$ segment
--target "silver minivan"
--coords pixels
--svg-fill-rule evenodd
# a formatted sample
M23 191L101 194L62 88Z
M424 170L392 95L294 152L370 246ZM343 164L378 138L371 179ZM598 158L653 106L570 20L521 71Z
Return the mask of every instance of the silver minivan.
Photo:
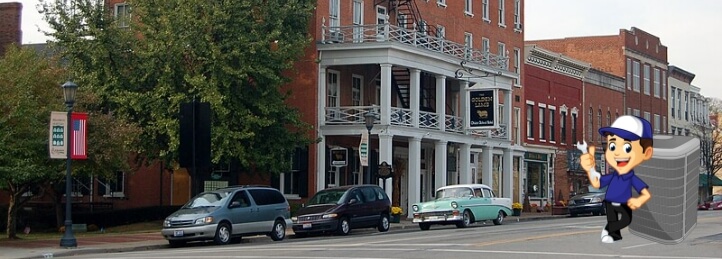
M290 206L283 194L278 190L270 187L256 186L238 186L204 192L194 197L180 209L166 218L161 233L171 246L179 246L191 241L199 241L212 240L217 244L240 243L242 236L263 234L268 235L275 241L283 240L286 235L286 227L292 224L290 218Z

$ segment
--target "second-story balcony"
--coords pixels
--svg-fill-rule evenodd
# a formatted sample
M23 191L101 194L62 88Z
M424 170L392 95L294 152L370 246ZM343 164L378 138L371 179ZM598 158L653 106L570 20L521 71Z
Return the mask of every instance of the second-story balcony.
M372 112L378 115L379 111L379 106L343 106L339 107L325 107L325 125L365 125L365 114ZM425 129L432 131L442 131L450 133L466 134L464 119L458 116L446 115L442 119L440 114L433 112L419 111L418 118L418 128ZM396 107L391 107L390 125L404 127L415 127L413 111L409 109ZM467 130L470 135L493 138L503 139L507 138L506 124L500 124L499 128L492 130ZM443 123L443 130L441 126L439 123Z
M424 50L440 54L460 60L464 60L469 63L478 65L501 71L506 71L508 67L508 57L494 54L487 51L478 50L459 43L448 40L441 37L432 36L420 31L407 29L387 23L383 24L357 25L330 27L322 25L321 41L318 44L345 44L351 46L356 46L363 44L393 43Z

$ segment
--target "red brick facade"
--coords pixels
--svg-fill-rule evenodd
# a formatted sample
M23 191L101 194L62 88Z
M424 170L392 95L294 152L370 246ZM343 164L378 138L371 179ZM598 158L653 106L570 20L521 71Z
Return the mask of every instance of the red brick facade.
M9 3L0 3L0 56L3 56L6 50L7 45L15 43L16 44L21 44L22 38L21 24L22 22L22 4L18 2L13 2Z

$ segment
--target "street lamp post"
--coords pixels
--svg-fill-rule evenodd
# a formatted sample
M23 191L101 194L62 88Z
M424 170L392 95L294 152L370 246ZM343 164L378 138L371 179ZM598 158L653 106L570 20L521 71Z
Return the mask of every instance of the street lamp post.
M75 99L76 90L78 86L69 80L62 85L65 103L67 110L67 123L66 152L67 156L66 167L66 190L65 194L66 198L65 219L64 223L65 231L63 236L60 241L60 246L68 248L77 247L77 242L72 230L71 208L72 202L71 194L72 187L71 164L71 157L70 142L72 130L72 125L71 116Z
M371 131L373 129L375 120L376 120L377 116L373 111L369 111L364 115L365 121L365 125L368 131L368 153L370 157L370 150L371 150L370 146L371 139L370 141ZM370 164L366 166L365 181L366 184L370 184L372 179L371 175Z

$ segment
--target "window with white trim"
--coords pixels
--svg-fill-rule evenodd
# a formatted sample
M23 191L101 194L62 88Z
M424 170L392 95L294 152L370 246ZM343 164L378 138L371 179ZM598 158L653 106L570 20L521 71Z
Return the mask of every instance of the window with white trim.
M519 0L515 0L514 4L514 24L516 25L515 28L521 28L521 1Z
M484 56L487 57L490 52L490 42L488 38L482 37L482 49L481 49Z
M566 138L567 124L566 126L567 120L567 111L561 111L560 120L560 141L562 144L566 143Z
M546 137L545 133L546 133L545 129L546 129L545 117L546 109L543 107L539 107L539 124L540 122L539 129L539 139L543 141Z
M593 108L590 107L588 111L588 134L587 138L588 138L591 140L593 140L593 127L594 129L593 121Z
M689 91L684 91L685 97L684 95L685 109L685 117L684 115L685 121L689 121L689 112L690 108L689 107Z
M550 142L554 142L556 141L555 134L555 116L556 110L550 107L549 110L549 125L550 133L549 138Z
M660 97L661 95L661 91L660 86L661 88L660 81L660 69L655 67L654 69L654 73L653 82L654 87L653 89L655 98L656 97Z
M363 0L353 0L353 25L355 25L353 28L353 39L355 43L359 43L363 41L364 35L364 28L360 25L363 25L363 16L364 18L363 9Z
M667 129L666 116L662 116L662 127L663 133L667 134L665 133L667 133Z
M650 112L644 112L644 119L648 121L648 122L651 121L651 116Z
M352 105L355 106L362 106L363 104L362 96L363 96L362 90L363 80L363 76L355 74L353 74L352 77Z
M640 110L636 109L633 109L633 114L634 116L638 116L639 118L640 114Z
M610 126L611 124L611 112L609 111L607 111L606 125L604 126Z
M602 128L602 113L601 109L598 109L597 117L598 127L594 129ZM603 142L602 141L602 137L601 134L593 134L597 136L599 143Z
M119 28L126 28L130 26L130 21L131 17L130 10L130 6L126 3L118 3L120 4L115 4L114 13L115 18Z
M649 95L650 95L650 73L651 73L649 64L644 64L643 77L644 83L643 85L644 89L644 94Z
M661 71L662 75L661 76L661 84L662 98L666 100L667 96L666 92L667 92L667 83L666 71Z
M533 115L534 105L532 104L527 104L526 115L526 121L527 119L526 128L526 134L527 138L532 139L534 138L533 129Z
M102 180L98 178L98 194L107 197L112 197L121 198L125 197L124 188L126 179L125 178L125 173L121 171L117 171L110 177L104 177Z
M498 42L498 56L506 58L508 55L506 48L504 43L500 42ZM499 62L501 63L500 68L504 69L508 69L508 62Z
M505 26L505 0L499 0L499 6L498 10L499 20L499 25L501 26Z
M489 12L489 0L482 0L482 18L483 20L488 22L490 21Z
M521 63L521 53L519 48L514 48L514 61L515 59L514 66L514 71L517 75L518 76L514 79L514 83L517 85L520 85L520 76L521 78L520 68L522 64Z
M626 85L627 89L631 89L632 83L632 63L630 58L626 58Z
M671 117L674 118L675 118L675 112L676 104L675 97L676 87L672 86L671 89L671 104L672 104L670 108L671 108Z
M337 30L340 25L340 0L329 0L329 27L337 27L335 28L331 28L332 31Z
M513 127L514 133L514 143L518 145L521 144L520 129L520 116L521 108L519 107L514 107L514 119L513 117L514 123L514 129Z
M327 70L327 86L326 84L327 91L327 107L336 107L340 106L339 95L339 84L340 72L331 70Z
M661 122L660 115L658 114L654 114L654 132L656 133L660 133L661 131Z
M577 128L578 114L574 112L572 112L572 117L571 115L572 120L571 125L571 129L572 143L577 143L578 139L577 138Z
M437 0L437 5L440 6L446 7L446 0Z
M682 107L682 100L681 98L682 90L678 88L677 91L677 104L678 102L677 109L677 119L682 119L681 113Z
M465 0L465 4L464 13L467 15L472 15L473 17L472 8L472 0Z
M471 57L473 45L473 36L471 33L467 32L464 33L464 37L465 55L466 59L470 59Z
M436 29L436 34L438 38L444 39L445 37L445 27L439 24L437 24Z
M632 82L633 90L637 92L641 91L640 90L640 65L639 61L636 61L636 60L631 63L633 63L632 78L633 81Z

